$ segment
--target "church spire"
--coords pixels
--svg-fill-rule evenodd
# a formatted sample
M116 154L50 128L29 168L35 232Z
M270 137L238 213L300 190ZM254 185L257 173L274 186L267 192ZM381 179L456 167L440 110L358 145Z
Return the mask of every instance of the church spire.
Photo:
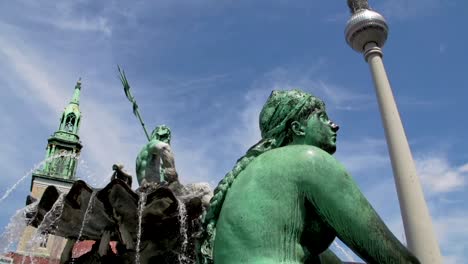
M81 112L79 108L79 103L81 88L81 77L75 85L73 96L69 104L65 108L61 116L58 130L49 138L46 153L46 162L43 169L36 172L34 177L51 177L57 180L73 180L75 177L77 165L76 157L79 155L82 147L78 134L81 121Z
M78 139L78 134L81 116L81 113L79 107L79 103L81 88L81 77L77 82L75 86L74 93L72 99L68 105L64 110L59 127L59 132L65 132L67 133L62 135L73 138Z
M73 97L70 103L73 104L79 105L80 94L81 88L81 77L80 77L75 86L75 88L74 92Z
M78 158L83 147L79 139L78 130L80 124L81 116L79 108L79 104L81 85L81 80L79 80L75 87L72 99L65 108L61 116L59 128L53 135L49 137L46 149L46 158L43 162L43 167L36 170L32 173L31 186L31 196L39 200L48 186L54 186L58 189L60 193L68 193L74 183L77 179L76 175L78 166ZM53 243L61 243L61 238L50 235L45 236L40 246L42 248L34 253L34 255L46 256L50 259L60 258L60 254L56 254ZM26 252L31 250L30 241L34 241L33 233L33 229L25 229L19 243L17 252ZM65 97L64 103L68 102Z

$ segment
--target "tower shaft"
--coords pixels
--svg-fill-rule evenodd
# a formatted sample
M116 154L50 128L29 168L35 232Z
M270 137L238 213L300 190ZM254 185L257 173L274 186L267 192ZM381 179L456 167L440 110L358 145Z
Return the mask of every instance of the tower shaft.
M442 258L422 189L416 170L410 149L391 88L387 76L382 59L383 54L381 49L384 45L387 39L389 29L385 20L380 14L371 10L368 5L367 0L347 0L352 14L347 24L345 33L348 44L355 50L363 54L370 67L373 79L383 124L392 166L405 232L409 250L424 264L442 264Z
M424 197L419 178L417 174L413 159L404 129L386 73L382 59L382 54L380 50L374 43L366 44L365 53L366 59L369 64L373 79L377 98L383 124L392 166L400 207L408 247L413 254L418 257L422 264L442 264L442 259L429 212Z

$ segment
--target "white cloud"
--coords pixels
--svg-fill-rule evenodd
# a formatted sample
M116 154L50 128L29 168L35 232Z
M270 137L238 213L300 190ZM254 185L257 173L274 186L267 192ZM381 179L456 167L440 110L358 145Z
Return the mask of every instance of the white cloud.
M368 171L372 169L377 169L386 167L390 164L390 160L387 151L385 139L365 138L358 138L358 139L351 141L340 142L338 146L337 157L353 175L357 176L364 172Z
M443 193L455 191L466 185L466 178L468 175L468 163L458 167L451 165L446 157L442 156L430 156L424 158L416 159L417 170L423 185L429 193Z
M15 132L21 129L15 121L10 115L2 114L0 117L0 123L2 127L1 131L0 142L2 149L0 152L0 167L3 175L3 179L7 181L11 179L15 178L26 171L22 171L23 166L22 161L23 150L16 144L20 140ZM7 113L9 109L5 105L0 104L0 113Z
M466 224L468 220L467 212L461 211L452 205L440 201L443 197L441 192L426 192L426 200L430 209L433 224L445 263L464 263L464 256L467 249L465 240L468 235L468 227ZM364 184L363 191L366 197L382 218L394 235L404 244L406 244L404 229L400 213L398 200L393 179L388 177L373 184ZM465 166L451 169L457 170L461 168L466 169L466 164ZM445 197L451 193L444 193ZM388 165L387 169L392 170ZM464 205L464 200L460 202Z
M449 198L464 185L468 169L468 163L461 166L453 166L446 157L445 155L423 155L419 154L417 157L425 156L416 160L418 174L425 189L426 200L429 207L437 237L445 263L463 263L465 251L467 250L465 241L468 234L468 229L466 224L468 220L467 212L456 209L460 205L466 202L455 198L455 202ZM391 176L391 168L389 163L381 168L388 171L387 176L374 183L368 184L363 184L363 191L366 197L382 218L393 233L401 242L405 244L405 238L404 229L400 213L398 200L393 179Z
M463 165L458 168L458 172L463 173L468 173L468 163L464 165Z
M443 2L440 0L388 0L381 3L382 10L382 14L387 17L393 17L399 19L406 19L422 17L432 15L440 8Z
M439 46L439 52L442 54L446 52L447 50L447 45L444 43L440 43Z
M31 21L37 24L52 26L58 29L66 31L85 32L97 32L109 36L112 34L112 28L106 15L102 14L105 9L100 8L99 5L93 6L93 3L88 1L66 1L52 2L48 2L38 3L34 1L18 1L14 7L22 10L20 11L25 15L20 20ZM115 4L112 2L107 3L106 8L112 7Z
M323 67L324 61L319 59L316 64L312 66L307 70L288 69L279 66L253 82L252 87L246 95L243 110L241 113L241 123L234 131L233 140L238 143L241 148L245 150L254 144L261 138L259 126L259 115L262 108L272 90L284 90L297 88L312 93L327 102L327 106L341 110L360 110L364 102L370 101L370 96L353 93L343 88L325 81L316 76L318 71Z
M111 165L118 162L125 164L125 170L134 175L135 156L146 141L135 117L131 115L130 106L122 94L121 98L125 105L109 103L109 96L115 101L115 92L109 92L108 87L120 86L118 79L111 80L101 79L90 79L84 76L80 106L83 116L80 132L80 138L84 145L77 173L78 177L82 178L94 186L102 186L110 177ZM52 133L57 127L57 118L72 96L74 84L62 79L61 76L75 75L73 71L74 64L62 64L59 72L50 71L44 61L41 51L34 46L26 44L17 37L10 37L6 40L0 39L0 44L3 48L0 54L6 57L2 65L12 70L14 74L8 77L25 84L14 88L13 92L17 93L19 97L30 98L31 102L25 105L24 109L37 116ZM176 164L183 183L200 181L219 178L223 176L226 171L218 172L214 162L212 158L208 158L214 146L223 144L225 138L209 139L207 144L193 144L194 138L205 138L194 134L203 130L192 129L184 131L176 131L177 137L174 141L183 143L174 148L176 159ZM229 74L214 74L207 77L185 80L181 78L175 81L178 88L175 92L190 94L190 90L197 86L211 86L215 83L226 78ZM168 105L166 94L162 95L159 101L151 101L150 110L155 111L155 106ZM156 111L159 119L165 119L164 115L177 118L172 111ZM188 98L181 98L181 109ZM121 112L128 113L124 120L121 116ZM96 93L105 94L106 97L96 96ZM217 126L216 122L211 122L209 126ZM170 93L161 89L160 93ZM209 183L216 186L217 181ZM7 146L13 150L15 146ZM49 115L53 118L43 118ZM48 60L55 60L49 56Z
M441 247L445 263L462 263L467 259L463 257L465 253L468 248L466 244L466 237L468 237L468 216L467 212L459 211L450 211L449 213L438 215L432 219L435 227L438 240Z
M210 156L209 148L202 145L193 148L190 143L186 142L187 138L179 138L177 141L183 140L174 149L174 154L176 162L176 168L178 172L180 181L184 184L199 182L208 182L212 188L216 187L218 182L214 179L222 177L222 171L220 174L216 170L215 161Z
M246 94L245 99L245 105L240 113L241 123L233 130L233 134L232 138L234 142L236 142L241 150L245 152L249 148L261 139L261 135L259 125L259 115L261 110L269 95L270 95L268 91L262 90L257 90L253 89Z
M362 110L363 105L373 101L373 94L357 94L328 80L317 72L323 65L323 61L306 70L285 68L278 68L266 74L253 83L250 92L246 95L239 112L240 124L234 126L231 138L230 127L226 127L227 135L218 135L208 139L203 133L194 129L178 132L175 149L176 165L184 183L222 177L226 171L219 172L216 161L222 158L212 156L220 153L226 138L236 143L242 153L259 139L258 116L261 109L272 89L282 89L299 88L315 93L326 101L328 107L344 110ZM138 150L145 141L136 120L129 124L119 115L121 106L114 106L105 99L91 96L91 90L107 89L119 85L117 81L84 79L83 86L83 98L81 108L84 114L81 134L84 147L82 157L84 161L79 168L79 173L90 181L101 182L109 176L111 164L115 162L123 162L126 166L126 170L133 173L134 159ZM4 59L1 64L5 64L15 70L16 74L7 78L22 80L15 88L18 94L28 96L37 101L33 105L25 105L25 109L39 115L45 111L50 118L42 116L41 120L52 132L56 129L58 116L70 97L74 83L61 77L76 74L71 64L60 64L63 71L55 72L47 69L46 61L54 61L54 57L41 58L41 52L37 50L37 43L29 44L25 41L10 40L16 34L3 34L5 39L0 39ZM338 157L351 172L369 177L365 172L370 169L381 169L383 174L392 175L384 139L357 138L355 142L339 142ZM69 1L62 8L48 13L38 12L34 15L45 17L43 23L64 30L64 33L82 32L101 33L109 37L113 32L113 24L109 13L84 16L75 12ZM454 166L445 158L432 158L439 162L428 162L427 171L420 172L423 184L432 191L431 199L438 199L441 193L447 194L465 185L468 165ZM448 256L445 262L454 261L463 262L464 241L460 238L452 239L454 237L468 236L463 225L467 220L463 214L459 215L449 212L444 215L433 209L435 224L443 249L457 249L443 254ZM402 227L393 179L389 177L381 181L381 175L372 175L373 179L378 178L380 185L363 185L371 201L383 215L398 238L402 238ZM178 82L175 86L184 91L177 91L185 94L201 85L205 87L207 82L214 82L225 79L228 75L224 74L214 74L207 77ZM408 14L398 14L407 2L399 0L394 2L385 2L395 15L407 16L415 11L410 9ZM15 145L7 145L2 153L18 153ZM140 5L138 12L149 12L156 9ZM120 10L136 18L139 14L134 10L125 10ZM6 167L12 159L2 159L0 168ZM161 13L174 14L166 8ZM227 162L232 166L235 160L233 159ZM94 74L102 78L101 71ZM180 101L181 109L186 101ZM158 118L165 113L157 112ZM212 120L220 117L218 112ZM169 102L150 102L156 104ZM214 148L208 144L219 146ZM217 182L211 182L215 187ZM162 93L164 89L156 91Z
M436 230L437 235L440 243L447 244L452 240L464 238L464 237L468 236L468 213L460 211L454 211L449 214L443 215L439 215L434 218L434 223Z
M60 79L59 75L65 75L69 65L64 65L61 67L63 71L57 74L47 71L40 62L40 54L34 50L24 45L14 45L21 43L11 38L8 42L0 40L3 54L9 59L5 61L16 73L15 77L27 84L15 87L15 92L25 95L29 98L33 98L34 104L27 107L34 114L50 128L52 133L57 127L57 122L55 118L42 118L41 114L54 117L58 116L66 105L73 92L74 83L68 83ZM92 163L97 177L106 177L111 169L112 162L122 161L126 164L133 166L135 154L126 152L126 145L121 143L121 138L125 137L134 130L122 130L124 126L118 116L115 115L116 109L97 98L91 98L87 97L86 100L82 100L81 110L84 114L80 132L81 139L86 142L82 155ZM82 90L86 90L87 85L84 81ZM127 142L127 144L132 144L132 142Z
M25 50L21 50L15 45L10 43L12 42L0 39L0 45L2 48L1 52L7 57L9 64L19 76L23 77L22 80L26 82L27 86L24 88L27 89L26 94L37 97L54 112L60 111L60 108L64 106L63 98L56 91L58 86L45 76L48 76L40 67L36 67L32 64L32 60L34 60L33 54L26 55ZM19 87L16 92L20 93L26 91L21 91Z
M265 92L270 91L273 89L288 89L299 88L305 91L311 92L325 101L328 107L333 107L340 110L361 110L370 106L374 97L370 94L361 94L353 92L351 90L332 83L321 77L319 75L326 63L324 59L319 59L314 65L305 70L301 69L278 67L264 75L264 77L256 81L252 87L256 90L262 89Z
M105 35L110 36L112 33L112 29L109 24L108 19L100 16L93 18L87 18L83 17L78 19L72 18L62 18L46 20L44 21L58 28L63 30L84 31L92 31L104 33Z

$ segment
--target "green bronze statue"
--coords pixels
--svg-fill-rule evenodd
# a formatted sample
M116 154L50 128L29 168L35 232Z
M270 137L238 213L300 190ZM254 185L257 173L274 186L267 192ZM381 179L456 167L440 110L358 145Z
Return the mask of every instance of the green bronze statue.
M336 149L336 138L338 126L329 120L323 101L299 90L290 91L273 91L260 113L260 126L262 139L248 150L246 154L238 160L234 168L224 177L216 188L204 221L204 233L201 238L199 262L205 264L259 264L340 263L339 259L328 249L336 236L365 261L369 263L389 264L420 263L390 231L364 196L352 178L345 169L332 155Z
M178 181L178 175L175 166L174 156L170 147L171 131L168 126L162 125L156 127L151 134L150 140L142 149L139 153L136 160L136 167L137 179L141 187L145 183L155 182L158 183L165 181L168 183Z

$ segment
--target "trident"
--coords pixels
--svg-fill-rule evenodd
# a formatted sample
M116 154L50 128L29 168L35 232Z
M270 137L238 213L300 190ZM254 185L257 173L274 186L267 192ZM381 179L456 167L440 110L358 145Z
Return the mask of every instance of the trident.
M125 74L124 70L120 70L122 69L117 65L120 76L119 77L124 88L125 95L132 104L133 106L133 111L134 115L138 118L142 126L148 141L150 141L150 138L147 131L144 123L139 112L137 103L130 91L130 86L126 77Z

